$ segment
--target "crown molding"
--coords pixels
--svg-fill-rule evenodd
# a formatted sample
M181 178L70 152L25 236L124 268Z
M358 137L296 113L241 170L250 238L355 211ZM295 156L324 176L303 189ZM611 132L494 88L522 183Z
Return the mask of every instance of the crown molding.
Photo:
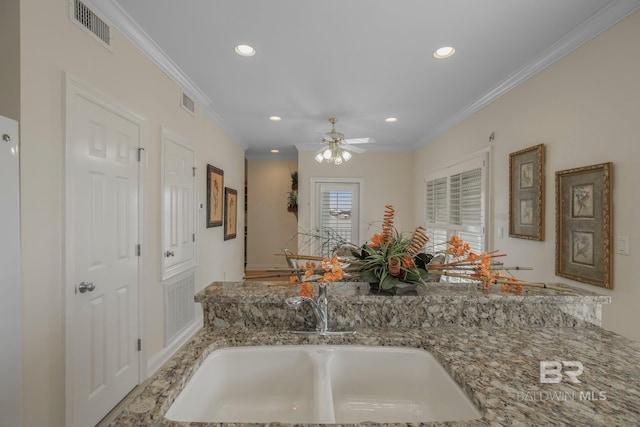
M435 127L423 137L422 141L415 147L416 149L444 133L451 128L487 106L505 94L600 34L616 24L629 15L640 9L640 0L617 0L605 6L580 25L563 37L502 82L490 90L478 99Z
M118 30L121 33L162 71L168 76L189 96L200 104L207 119L230 136L233 140L243 148L247 150L248 146L237 134L217 113L213 108L211 99L195 84L153 40L125 10L114 0L101 1L93 0L83 0L108 18Z

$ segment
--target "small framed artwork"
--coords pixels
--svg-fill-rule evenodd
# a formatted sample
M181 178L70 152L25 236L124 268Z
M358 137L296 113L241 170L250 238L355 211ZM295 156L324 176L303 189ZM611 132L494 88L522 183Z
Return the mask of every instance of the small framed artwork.
M556 244L555 275L606 288L613 288L611 248L613 239L612 220L612 162L594 165L556 172Z
M238 205L237 190L225 187L225 201L224 224L224 240L236 238L237 230L237 213Z
M544 241L544 185L545 177L544 171L545 155L544 144L540 144L510 154L509 173L509 236L512 237L540 241Z
M223 222L223 203L224 203L222 190L224 187L224 171L208 164L207 167L207 228L221 226Z

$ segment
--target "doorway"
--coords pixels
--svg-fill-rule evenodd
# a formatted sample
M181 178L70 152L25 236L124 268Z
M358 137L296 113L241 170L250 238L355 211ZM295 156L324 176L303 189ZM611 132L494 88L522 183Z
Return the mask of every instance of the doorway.
M65 255L67 424L74 426L96 425L141 380L140 333L139 329L140 229L142 119L121 108L115 102L68 76L66 82L66 210Z

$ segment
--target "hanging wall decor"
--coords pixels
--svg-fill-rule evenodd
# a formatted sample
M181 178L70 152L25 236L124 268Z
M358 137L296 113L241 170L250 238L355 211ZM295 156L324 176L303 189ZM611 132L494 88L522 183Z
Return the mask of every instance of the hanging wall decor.
M225 187L225 200L224 223L224 240L236 238L237 230L237 215L238 203L237 190Z
M543 241L545 237L544 232L544 183L545 179L544 172L545 157L544 144L540 144L510 154L509 175L509 236L524 239Z
M613 216L612 207L612 162L555 172L556 202L556 245L555 274L566 278L607 288L613 288L611 248L613 238L612 221Z
M224 203L222 191L224 187L224 171L208 164L207 167L207 228L221 226L223 222L223 203Z

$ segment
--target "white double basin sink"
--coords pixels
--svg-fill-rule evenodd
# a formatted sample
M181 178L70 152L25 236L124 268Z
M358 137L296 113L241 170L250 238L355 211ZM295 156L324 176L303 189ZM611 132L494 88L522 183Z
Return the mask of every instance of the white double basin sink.
M394 347L343 346L305 346L230 347L215 350L206 358L165 415L169 420L191 422L266 423L270 422L339 424L366 422L417 422L471 420L480 418L482 414L430 353L422 349Z

